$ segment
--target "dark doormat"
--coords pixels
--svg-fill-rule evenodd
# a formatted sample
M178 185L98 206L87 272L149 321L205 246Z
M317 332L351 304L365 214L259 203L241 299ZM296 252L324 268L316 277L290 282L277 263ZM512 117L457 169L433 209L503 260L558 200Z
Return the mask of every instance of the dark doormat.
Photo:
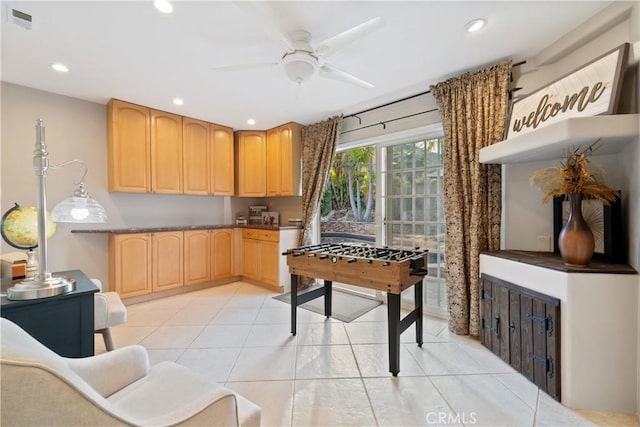
M345 322L350 322L368 312L383 302L364 296L360 296L334 288L332 294L332 318ZM324 297L320 297L299 306L300 307L319 314L324 314ZM288 292L272 298L290 304L292 295ZM314 286L299 292L299 295L311 290L315 289L319 286Z

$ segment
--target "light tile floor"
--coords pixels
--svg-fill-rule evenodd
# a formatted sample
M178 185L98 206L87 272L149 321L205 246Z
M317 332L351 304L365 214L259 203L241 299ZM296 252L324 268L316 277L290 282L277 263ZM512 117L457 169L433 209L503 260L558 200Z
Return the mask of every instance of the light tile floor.
M574 412L560 405L483 347L476 339L449 334L445 320L425 318L423 347L416 346L414 329L410 328L402 335L400 373L394 378L388 371L386 324L386 306L382 305L350 323L343 323L302 309L298 309L298 334L294 338L290 333L289 305L272 299L275 293L243 282L231 284L128 306L128 323L111 330L116 347L139 343L148 349L152 364L169 359L190 368L211 380L226 385L262 407L262 419L265 426L433 426L437 425L530 426L638 425L634 417ZM102 340L96 335L96 353L105 352Z

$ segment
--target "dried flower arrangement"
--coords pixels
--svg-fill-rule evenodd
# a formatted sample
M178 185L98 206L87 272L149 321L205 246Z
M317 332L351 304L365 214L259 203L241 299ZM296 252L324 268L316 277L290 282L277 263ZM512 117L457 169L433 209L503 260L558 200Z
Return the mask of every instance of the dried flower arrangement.
M530 179L531 184L536 186L545 193L543 203L547 202L555 196L561 196L571 194L582 194L584 199L594 199L608 205L618 197L618 192L602 182L604 172L599 168L590 164L588 157L596 151L598 140L583 150L580 146L567 150L566 159L557 167L550 167L537 171Z

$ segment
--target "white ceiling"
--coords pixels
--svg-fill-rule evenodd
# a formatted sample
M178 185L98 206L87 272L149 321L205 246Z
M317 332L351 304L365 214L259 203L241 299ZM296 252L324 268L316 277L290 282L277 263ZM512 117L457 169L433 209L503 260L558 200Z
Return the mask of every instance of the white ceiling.
M110 2L2 1L2 80L17 84L105 104L112 97L241 129L251 128L245 122L250 117L256 119L256 129L267 129L289 121L311 124L338 113L346 114L427 90L429 84L509 58L517 61L531 57L605 7L610 2L586 1L512 1L508 2L458 1L327 1L265 2L260 4L276 17L275 25L287 34L296 29L305 29L312 34L311 45L375 17L381 17L385 25L330 56L328 62L376 85L372 90L318 77L298 87L287 79L281 66L221 72L212 71L214 67L255 62L279 61L285 51L283 45L268 37L256 16L234 2L175 1L173 14L165 15L156 10L151 1ZM32 15L34 24L29 31L7 22L8 6ZM463 25L475 18L487 18L487 28L477 33L467 34ZM52 62L64 62L70 69L70 73L60 74L48 68ZM172 104L173 97L182 97L186 103L180 108Z

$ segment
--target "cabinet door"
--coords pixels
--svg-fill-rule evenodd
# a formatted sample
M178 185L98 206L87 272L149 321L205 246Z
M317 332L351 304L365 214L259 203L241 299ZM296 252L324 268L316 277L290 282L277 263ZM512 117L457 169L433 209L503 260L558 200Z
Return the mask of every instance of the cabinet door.
M183 232L163 232L153 234L152 238L153 246L153 284L152 288L153 292L180 287L183 285L183 267L184 263L183 256Z
M280 195L281 189L281 178L283 174L282 170L281 153L280 130L278 128L267 131L266 138L266 190L267 196L276 196Z
M152 248L150 235L145 234L116 234L109 237L109 249L110 277L113 283L110 288L119 293L122 298L132 297L147 294L152 291Z
M509 297L510 289L494 282L493 289L494 300L492 302L492 310L494 325L494 334L496 338L493 342L492 351L504 361L510 364L510 351L509 328Z
M280 176L279 180L280 184L279 189L279 193L284 196L297 195L294 191L294 153L292 129L290 125L285 125L279 129L280 155L280 163L281 165L279 169ZM298 174L300 172L298 168Z
M210 166L209 161L210 157L209 146L209 123L185 117L184 116L182 125L183 145L183 170L184 194L205 195L210 194Z
M184 231L184 253L185 259L184 266L184 281L185 285L191 285L206 282L210 280L210 233L206 230Z
M261 248L260 249L260 271L261 275L260 280L268 284L279 286L279 246L277 242L261 241L260 244Z
M234 149L233 130L230 128L213 124L210 124L209 132L210 142L210 157L211 170L210 174L211 180L211 193L215 195L225 195L229 196L234 195L235 191L234 178Z
M521 308L520 293L513 291L509 295L509 331L510 353L510 365L519 372L522 368L521 326L520 325L521 317L520 310Z
M151 110L151 173L152 192L174 194L178 194L183 192L183 175L182 170L183 166L182 139L182 117L177 115L159 111Z
M211 241L211 252L212 256L211 261L212 269L211 274L211 278L215 280L230 277L233 275L233 229L217 229L211 231L210 237Z
M493 293L492 282L485 278L481 278L480 303L480 339L482 344L487 348L492 349L493 331L492 309Z
M249 239L243 239L242 262L242 275L256 280L260 280L261 258L261 245L259 240Z
M151 186L150 143L151 139L150 132L150 109L116 100L111 100L108 105L107 130L108 150L108 190L114 192L150 192Z
M280 154L280 160L281 164L280 173L280 195L284 196L301 195L301 156L302 150L301 125L294 123L287 123L279 128Z
M264 197L266 194L266 136L264 132L253 132L241 131L236 133L237 137L238 151L238 195L246 197Z

